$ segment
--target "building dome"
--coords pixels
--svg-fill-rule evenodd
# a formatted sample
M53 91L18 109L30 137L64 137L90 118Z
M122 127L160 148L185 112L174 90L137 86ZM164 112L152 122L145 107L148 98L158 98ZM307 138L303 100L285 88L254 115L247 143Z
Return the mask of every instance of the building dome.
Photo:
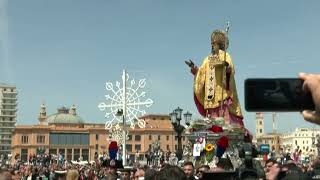
M48 116L46 120L47 120L48 124L84 124L84 120L79 116L74 113L69 113L69 109L68 109L64 107L58 109L58 113Z

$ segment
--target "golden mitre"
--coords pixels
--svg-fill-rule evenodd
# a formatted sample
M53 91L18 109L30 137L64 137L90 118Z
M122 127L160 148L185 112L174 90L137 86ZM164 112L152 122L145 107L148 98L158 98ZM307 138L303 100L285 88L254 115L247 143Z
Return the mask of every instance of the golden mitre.
M211 35L211 43L216 42L218 42L220 49L220 50L224 50L227 49L229 44L229 40L225 31L218 29L214 31L213 32Z

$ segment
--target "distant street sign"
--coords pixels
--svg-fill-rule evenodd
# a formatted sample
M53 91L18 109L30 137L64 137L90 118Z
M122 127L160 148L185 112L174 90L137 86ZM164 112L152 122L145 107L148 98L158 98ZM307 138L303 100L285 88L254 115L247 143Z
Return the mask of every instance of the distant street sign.
M268 144L261 144L260 147L260 153L264 154L268 154L270 150L270 145Z

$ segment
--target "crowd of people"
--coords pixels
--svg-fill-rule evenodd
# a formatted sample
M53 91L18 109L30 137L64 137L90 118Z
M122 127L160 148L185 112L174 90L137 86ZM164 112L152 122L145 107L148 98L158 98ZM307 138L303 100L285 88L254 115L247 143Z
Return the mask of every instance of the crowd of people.
M316 159L308 163L295 162L294 160L289 158L284 161L280 161L272 158L265 161L260 161L252 159L253 165L249 166L244 163L241 167L235 169L229 158L220 158L215 167L209 167L208 165L198 164L195 166L193 162L185 162L180 165L171 165L166 161L159 166L152 166L145 164L141 164L137 163L133 166L123 167L120 161L107 159L97 158L94 162L88 163L82 163L78 161L69 162L65 161L62 163L58 160L49 160L47 156L38 156L30 158L28 162L19 161L10 165L2 165L0 171L0 180L87 180L161 180L179 180L224 179L268 179L272 180L281 179L320 179L320 159Z

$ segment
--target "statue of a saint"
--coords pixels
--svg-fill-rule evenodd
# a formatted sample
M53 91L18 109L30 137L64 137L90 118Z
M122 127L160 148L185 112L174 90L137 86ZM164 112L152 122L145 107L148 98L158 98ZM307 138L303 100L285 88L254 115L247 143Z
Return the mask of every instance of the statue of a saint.
M178 158L177 158L175 153L173 152L171 152L169 159L169 164L175 166L178 164Z
M242 121L243 117L241 111L240 105L237 94L236 85L234 77L235 73L235 69L231 57L228 52L226 52L229 42L226 31L221 30L215 30L211 36L211 43L212 51L208 56L204 58L202 65L198 68L191 60L185 62L191 69L191 71L194 75L194 100L196 105L199 112L202 116L214 119L218 117L224 117L225 123L239 125L240 127L244 126Z

